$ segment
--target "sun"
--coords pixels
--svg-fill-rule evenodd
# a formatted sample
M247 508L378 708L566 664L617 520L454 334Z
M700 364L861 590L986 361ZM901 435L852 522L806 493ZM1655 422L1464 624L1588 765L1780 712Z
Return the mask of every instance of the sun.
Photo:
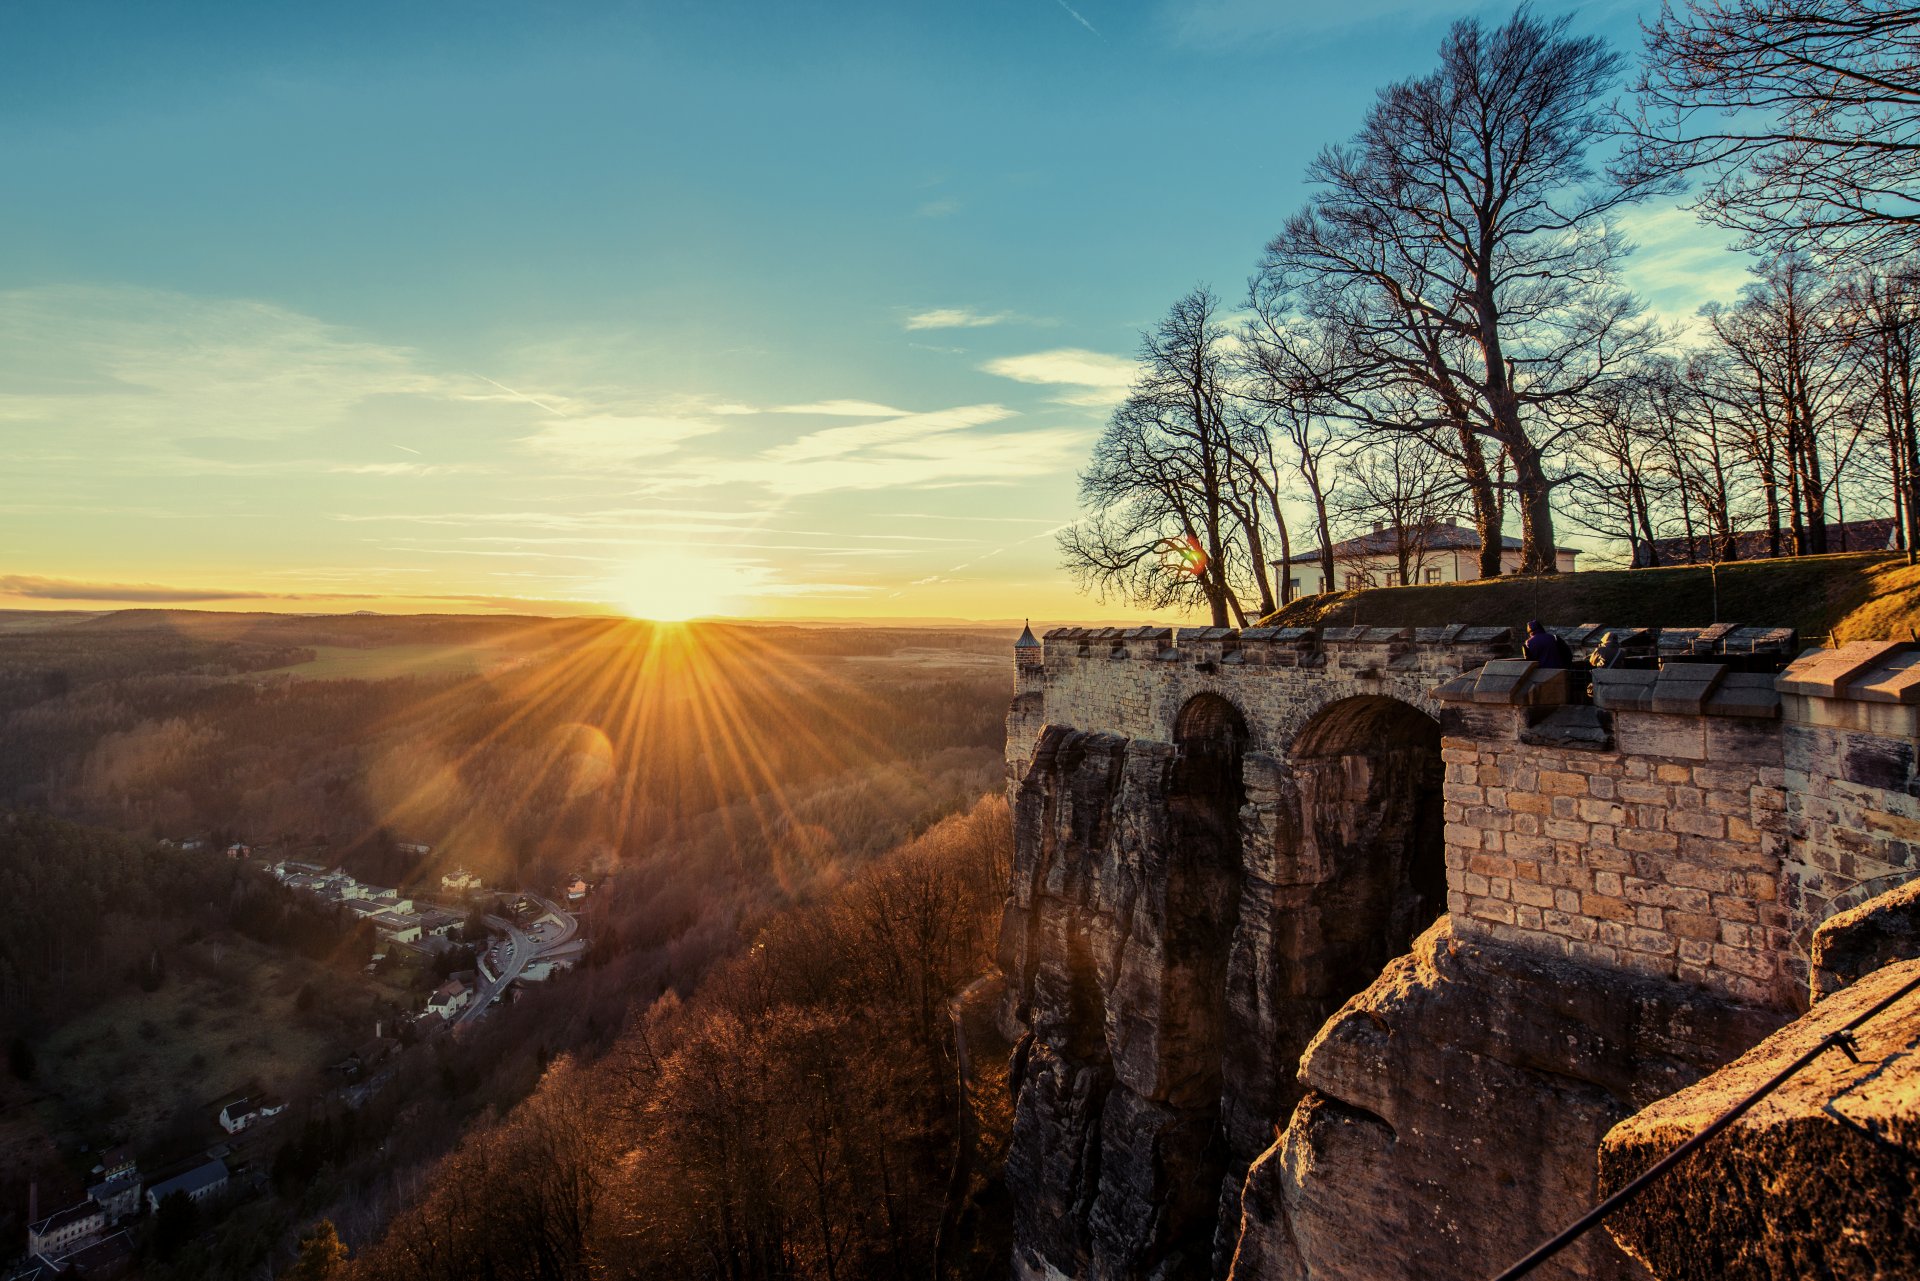
M663 622L680 622L737 610L751 590L741 567L694 552L670 552L632 563L606 585L610 601L630 617Z

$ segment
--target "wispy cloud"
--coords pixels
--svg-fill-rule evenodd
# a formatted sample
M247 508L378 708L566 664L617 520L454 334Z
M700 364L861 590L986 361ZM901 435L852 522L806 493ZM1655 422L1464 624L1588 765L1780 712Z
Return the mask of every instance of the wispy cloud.
M567 463L597 467L620 467L670 454L690 440L719 431L720 425L698 417L600 414L591 416L554 419L520 442L526 449Z
M949 216L959 211L961 205L958 199L951 197L945 197L921 203L916 210L917 216L924 218L940 218Z
M1014 314L1006 311L985 313L965 307L951 308L936 308L911 314L904 320L904 328L910 331L962 328L978 328L1002 324L1014 319Z
M1702 224L1690 211L1672 205L1634 210L1619 219L1620 230L1638 247L1626 261L1625 274L1627 281L1662 320L1683 330L1696 326L1695 314L1705 302L1732 302L1750 278L1751 257L1729 249L1730 236L1725 231Z
M838 399L777 406L766 412L784 414L850 417L888 417L899 416L907 412L880 403L851 399Z
M180 603L282 598L280 593L221 588L193 588L143 584L112 583L23 575L0 576L0 595L35 600L146 603Z
M480 474L497 469L473 464L429 464L396 462L391 463L343 464L327 466L324 470L332 474L383 476L430 476L460 474Z
M1123 399L1139 372L1136 362L1131 359L1079 348L1061 348L1041 352L998 358L980 366L985 372L1023 383L1079 389L1062 393L1054 398L1059 403L1096 408L1113 405Z

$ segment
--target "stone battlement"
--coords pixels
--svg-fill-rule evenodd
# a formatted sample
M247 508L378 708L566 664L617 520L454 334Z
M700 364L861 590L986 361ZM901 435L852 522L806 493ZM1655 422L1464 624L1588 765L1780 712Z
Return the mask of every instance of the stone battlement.
M1184 713L1205 695L1225 701L1242 717L1248 777L1290 779L1306 757L1373 752L1353 729L1382 706L1403 705L1439 725L1448 912L1458 933L1579 962L1711 989L1746 1002L1784 1007L1803 1002L1811 931L1831 912L1920 872L1920 644L1866 643L1804 653L1778 674L1750 669L1794 646L1791 629L1731 626L1654 630L1587 624L1557 629L1578 654L1611 630L1634 653L1661 658L1659 669L1547 670L1512 656L1517 641L1509 628L1059 628L1045 634L1038 661L1021 664L1008 725L1009 782L1023 778L1041 728L1051 724L1173 745Z

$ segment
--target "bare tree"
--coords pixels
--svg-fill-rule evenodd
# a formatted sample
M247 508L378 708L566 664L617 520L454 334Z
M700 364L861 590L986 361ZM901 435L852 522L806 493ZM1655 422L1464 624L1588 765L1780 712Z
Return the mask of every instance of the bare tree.
M1786 254L1759 265L1737 304L1731 307L1711 305L1703 311L1712 332L1745 384L1727 399L1744 399L1752 454L1764 469L1775 554L1779 554L1780 488L1784 482L1786 515L1795 555L1827 552L1828 499L1839 492L1842 469L1858 429L1834 434L1833 424L1849 415L1848 399L1853 368L1847 358L1834 289L1803 254ZM1821 449L1823 429L1830 433L1826 450Z
M1113 415L1081 477L1081 500L1093 515L1062 533L1059 541L1070 572L1098 592L1114 591L1130 602L1154 608L1205 601L1215 626L1246 622L1236 580L1255 583L1265 606L1272 608L1264 561L1257 476L1250 473L1246 430L1227 387L1229 338L1216 296L1202 286L1178 300L1155 329L1142 336L1140 379Z
M1342 400L1364 421L1375 417L1364 402L1383 385L1420 386L1425 412L1406 428L1424 433L1439 425L1451 429L1479 525L1493 508L1479 436L1493 441L1512 466L1521 516L1523 572L1553 572L1556 562L1548 458L1580 398L1657 344L1658 333L1640 320L1638 303L1617 285L1617 269L1628 248L1611 227L1611 214L1653 190L1647 182L1598 182L1587 154L1610 130L1602 98L1619 74L1622 60L1599 40L1568 36L1566 20L1540 21L1523 8L1495 31L1469 19L1455 25L1443 43L1438 71L1382 90L1352 143L1324 151L1309 170L1321 190L1271 245L1255 284L1256 312L1297 310L1349 330L1358 356ZM1497 556L1497 530L1483 528L1482 546Z
M1281 602L1292 599L1290 541L1279 507L1279 494L1288 487L1280 481L1282 454L1305 485L1314 514L1314 533L1323 589L1333 590L1334 560L1329 511L1331 488L1330 452L1336 440L1330 415L1336 399L1327 389L1340 383L1340 336L1325 324L1297 331L1270 312L1257 312L1242 334L1237 394L1254 409L1249 418L1265 442L1265 457L1271 470L1275 520L1282 534Z
M1373 585L1368 562L1381 555L1391 556L1396 564L1389 585L1410 585L1418 582L1437 529L1456 512L1449 495L1459 492L1447 472L1444 454L1429 440L1409 432L1359 438L1345 459L1334 500L1335 518L1356 532L1358 547L1349 572L1361 576L1364 585Z
M1708 221L1742 232L1752 248L1805 249L1872 260L1906 256L1920 246L1920 6L1881 0L1692 0L1680 10L1664 4L1659 20L1646 29L1646 57L1635 87L1639 102L1634 139L1616 173L1630 182L1647 182L1697 174L1706 184L1694 208Z
M1887 477L1895 522L1910 565L1920 558L1920 431L1916 416L1916 381L1920 374L1920 276L1908 268L1885 273L1868 272L1847 283L1842 292L1842 302L1849 314L1846 326L1849 341L1861 362L1866 392L1884 430L1888 449Z

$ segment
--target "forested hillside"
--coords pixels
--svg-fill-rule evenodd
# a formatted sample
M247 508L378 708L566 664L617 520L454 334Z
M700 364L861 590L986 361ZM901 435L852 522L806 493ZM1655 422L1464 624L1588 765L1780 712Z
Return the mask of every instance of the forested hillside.
M761 1279L1001 1276L1005 1267L1004 1215L975 1213L997 1194L997 1155L1009 1105L1005 1091L987 1084L963 1100L950 1000L988 967L1007 873L1010 832L1005 802L994 796L886 855L819 903L771 918L745 953L715 970L689 1000L667 995L647 1006L598 1060L556 1059L529 1097L496 1123L470 1133L377 1243L359 1253L351 1274L366 1281L454 1281L477 1276ZM1005 1047L975 1048L989 1078L1000 1072Z
M0 1005L19 1064L2 1138L50 1198L78 1190L86 1153L124 1142L152 1164L207 1143L214 1098L262 1075L295 1099L252 1164L241 1203L144 1262L154 1277L240 1277L283 1264L301 1227L326 1216L357 1246L377 1239L395 1209L449 1195L436 1163L466 1133L453 1166L518 1131L478 1119L551 1106L563 1083L634 1070L634 1046L691 1047L720 1010L750 1032L734 1049L908 1038L910 1062L872 1065L899 1103L888 1130L890 1250L928 1249L953 1155L953 1073L946 1057L948 987L978 973L1005 820L987 809L869 870L875 859L998 789L1007 682L1005 638L967 634L735 627L658 628L609 620L216 619L149 612L0 630L0 796L21 807L0 831L0 876L26 921L0 942ZM419 995L360 972L371 948L365 926L269 882L256 865L274 855L344 864L373 883L437 889L440 870L465 865L501 888L550 888L567 872L591 876L585 964L460 1032L399 1056L376 1093L347 1106L329 1064ZM834 1257L872 1254L870 1188L841 1190L857 1226L832 1226ZM756 1107L797 1106L804 1095L785 1077L725 1106L745 1124ZM661 1131L648 1141L691 1162L708 1148ZM865 1110L883 1083L848 1080L843 1104ZM676 1259L691 1226L649 1228ZM227 840L249 842L254 860L221 857ZM780 983L753 985L774 956ZM390 1249L414 1239L407 1219ZM192 851L160 841L205 839Z

